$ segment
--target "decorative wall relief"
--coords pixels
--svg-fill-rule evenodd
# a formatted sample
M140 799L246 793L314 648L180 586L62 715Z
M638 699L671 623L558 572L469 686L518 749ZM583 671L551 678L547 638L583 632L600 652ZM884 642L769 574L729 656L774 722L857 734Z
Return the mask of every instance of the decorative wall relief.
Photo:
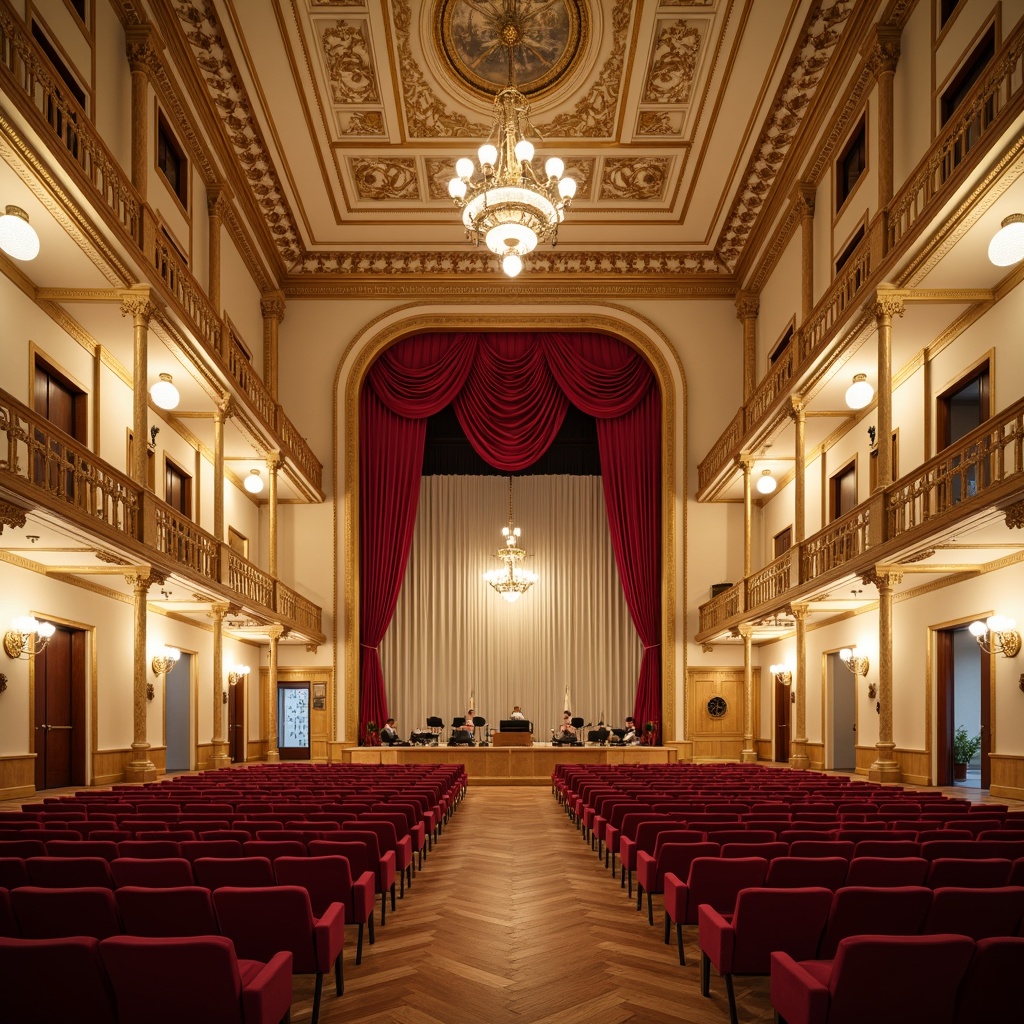
M340 20L322 29L321 38L333 100L337 103L379 103L379 94L376 82L367 23L357 20Z
M352 177L360 198L365 200L380 201L391 201L403 199L419 199L419 190L415 163L414 159L396 158L352 158L349 162Z
M606 159L600 195L601 199L622 199L634 201L643 201L663 198L671 162L669 158L638 157L622 159Z
M688 103L702 41L703 23L683 20L666 21L659 23L654 49L643 95L643 103Z

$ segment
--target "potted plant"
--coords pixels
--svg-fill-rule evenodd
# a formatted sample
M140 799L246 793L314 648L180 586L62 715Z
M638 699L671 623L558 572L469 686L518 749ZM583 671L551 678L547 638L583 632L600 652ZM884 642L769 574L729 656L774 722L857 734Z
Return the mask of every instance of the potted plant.
M644 736L642 742L647 745L655 745L656 741L656 734L657 724L653 721L647 721L644 726Z
M966 779L967 767L979 750L981 745L981 739L980 734L973 737L969 736L966 727L962 725L955 730L953 740L954 779L959 780Z
M375 722L371 720L366 723L365 728L365 745L370 746L378 745L378 728Z

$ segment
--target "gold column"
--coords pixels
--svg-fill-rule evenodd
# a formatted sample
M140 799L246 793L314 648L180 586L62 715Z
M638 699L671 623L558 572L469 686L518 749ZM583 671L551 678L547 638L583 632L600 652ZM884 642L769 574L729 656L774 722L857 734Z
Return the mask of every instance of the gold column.
M878 669L879 737L876 747L876 758L869 768L868 777L873 782L900 782L902 777L900 765L894 758L893 723L892 619L893 587L901 581L902 573L890 571L879 571L863 577L865 583L875 584L879 593L879 648Z
M268 540L268 573L276 579L278 571L278 472L281 461L280 452L269 452L266 459L268 474L269 535Z
M221 300L221 237L223 220L231 195L229 188L223 184L207 186L208 232L208 263L208 292L210 301L216 314L220 316L222 311Z
M754 459L745 453L740 455L738 459L743 475L744 511L744 564L743 572L744 582L751 572L752 556L752 502L751 471L754 464Z
M807 604L798 604L790 607L796 624L796 658L794 687L796 687L796 713L795 734L789 763L792 768L805 769L809 767L809 758L807 754L806 715L806 694L807 676L806 653L806 620L808 609Z
M894 185L893 157L894 153L894 75L900 56L900 28L890 25L876 25L866 39L862 50L869 71L875 79L878 89L878 176L877 180L879 208L884 210L893 197Z
M813 183L804 181L797 181L793 195L793 203L801 224L801 323L807 320L813 308L814 302L814 231L813 233L816 189ZM794 351L794 365L798 357Z
M124 576L133 590L134 604L133 639L133 727L132 758L125 768L125 781L130 782L143 782L154 781L157 777L157 770L150 758L150 746L147 733L147 713L148 709L147 692L147 594L152 583L163 584L165 577L151 572L148 568Z
M794 449L795 472L794 481L794 546L802 543L805 538L806 523L805 519L806 495L805 409L801 399L796 396L791 396L791 415L794 421L794 429L795 442Z
M267 733L267 746L265 760L269 762L276 762L280 760L277 742L277 695L278 673L278 643L284 632L283 626L273 625L268 629L269 643L269 664L267 680L266 707Z
M741 320L743 332L743 400L745 404L754 392L757 381L756 356L756 320L759 310L759 297L757 293L748 291L737 292L736 303L737 317Z
M279 325L284 320L285 302L284 292L276 290L263 292L261 299L261 308L264 330L263 338L264 348L264 383L276 402L278 398L278 355Z
M151 24L129 26L125 32L126 52L131 74L131 180L143 203L147 201L148 167L147 155L149 138L148 99L148 83L151 72L160 65L159 51L161 44Z
M210 615L213 620L213 732L209 768L221 768L230 764L229 744L225 738L224 711L224 697L225 679L223 659L223 620L229 609L227 604L212 604Z
M224 504L224 449L223 430L225 420L232 415L232 404L229 396L217 403L213 415L214 439L214 519L213 534L219 543L225 543Z
M743 640L744 656L744 747L741 753L741 762L750 763L758 761L754 741L754 690L752 656L752 628L748 625L741 625L735 630Z
M902 316L905 308L903 300L887 294L880 288L874 308L877 330L877 471L876 492L884 489L892 483L892 442L892 319L894 315Z
M133 321L133 436L131 473L133 480L143 488L147 486L148 432L148 330L149 322L156 308L152 301L150 288L146 285L137 285L122 294L121 307L122 316L131 314Z

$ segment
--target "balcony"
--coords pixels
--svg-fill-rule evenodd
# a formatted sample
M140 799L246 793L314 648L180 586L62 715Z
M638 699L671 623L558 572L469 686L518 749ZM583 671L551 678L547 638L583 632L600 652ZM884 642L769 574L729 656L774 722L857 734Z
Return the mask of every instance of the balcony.
M96 457L90 450L0 389L0 492L5 500L61 534L59 575L66 577L105 577L111 589L131 593L118 566L150 566L156 574L181 581L181 590L193 596L191 602L176 603L176 610L203 622L211 604L227 604L252 626L282 624L290 640L319 645L325 642L321 608L248 561L123 474ZM21 558L36 562L39 572L57 573L47 552L21 548Z
M1020 399L954 444L886 488L713 599L700 606L697 643L723 639L734 627L775 618L793 604L812 603L815 614L825 616L843 611L842 603L829 605L849 579L871 574L879 563L934 577L977 570L1017 548L1001 519L1007 507L1024 500L1024 399ZM956 564L949 564L934 550L954 533L957 539Z

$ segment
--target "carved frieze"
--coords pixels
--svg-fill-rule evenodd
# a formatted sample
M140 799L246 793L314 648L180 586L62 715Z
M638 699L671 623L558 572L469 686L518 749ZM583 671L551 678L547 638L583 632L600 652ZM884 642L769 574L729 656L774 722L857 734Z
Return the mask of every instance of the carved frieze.
M415 160L408 158L357 158L349 159L350 172L360 199L374 201L419 200L419 187Z
M383 113L379 111L366 110L340 112L337 119L338 129L342 135L381 136L385 135L385 122Z
M659 22L652 56L643 92L643 102L684 104L689 102L701 47L704 22L676 19Z
M664 199L671 163L670 158L648 157L606 159L599 198L632 201L647 201Z
M648 110L642 112L639 117L636 130L638 135L645 136L676 136L681 132L682 124L682 115L678 112L672 112Z
M1005 511L1005 522L1008 529L1024 529L1024 501L1020 501L1010 506Z
M380 99L373 62L368 25L365 20L347 19L322 26L320 38L327 69L332 97L335 103L377 103Z
M0 499L0 534L2 534L4 526L8 526L14 528L23 528L26 523L26 511L21 507L6 501Z

